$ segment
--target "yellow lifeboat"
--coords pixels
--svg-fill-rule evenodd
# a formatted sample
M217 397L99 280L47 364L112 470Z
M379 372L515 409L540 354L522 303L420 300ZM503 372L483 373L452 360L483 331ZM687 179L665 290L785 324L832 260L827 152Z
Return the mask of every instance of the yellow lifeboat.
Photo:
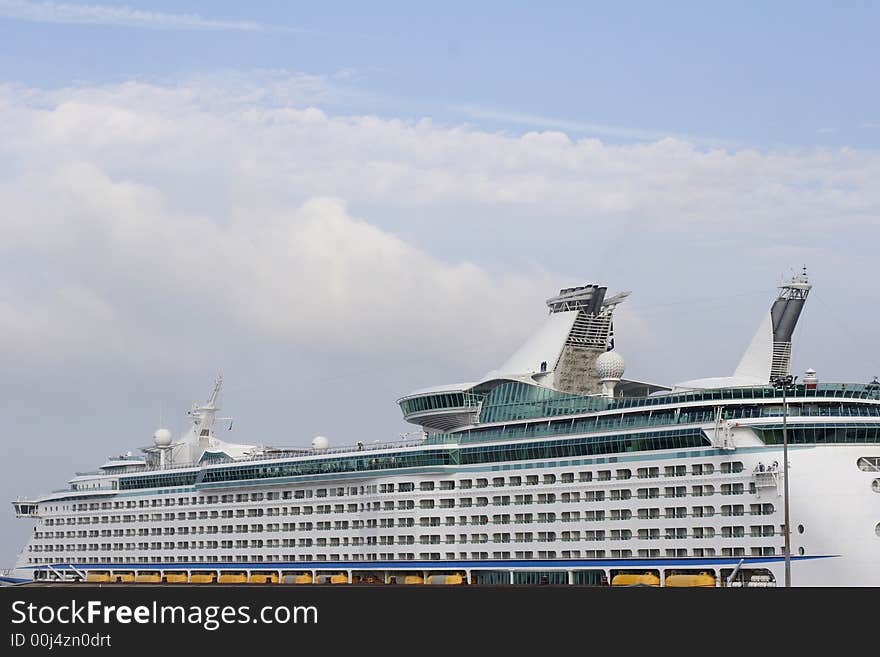
M188 577L185 572L169 572L165 574L165 583L188 583Z
M279 581L277 573L252 573L248 580L249 583L256 584L277 583Z
M344 573L341 573L331 576L329 580L330 584L348 584L349 580L348 575Z
M162 578L160 572L141 572L136 575L134 579L135 583L162 583Z
M112 581L110 574L107 572L103 572L99 571L97 572L88 572L85 581L88 583L108 583Z
M219 578L218 582L222 584L231 584L246 583L248 579L246 573L233 572L231 573L222 573Z
M309 584L313 583L313 577L311 573L302 573L295 576L294 581L295 584Z
M716 587L716 581L714 576L706 572L702 572L698 574L680 574L668 575L665 580L665 587Z
M460 585L465 583L465 579L463 575L459 573L453 573L455 574L441 575L428 575L427 584L434 585Z
M659 576L653 573L619 573L612 578L611 586L660 586L660 580Z
M406 585L417 585L424 584L424 578L420 575L405 575L403 582Z
M122 572L114 574L116 582L123 583L130 583L135 582L135 577L134 573L130 572Z
M214 583L216 580L216 574L212 572L213 573L193 573L190 577L189 583L196 584Z

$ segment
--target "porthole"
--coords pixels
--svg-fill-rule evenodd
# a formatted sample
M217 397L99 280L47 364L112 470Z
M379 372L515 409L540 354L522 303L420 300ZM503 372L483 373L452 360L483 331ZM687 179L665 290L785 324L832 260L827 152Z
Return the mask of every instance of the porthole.
M879 538L880 536L880 523L878 523L875 528L875 532Z
M857 465L860 470L868 472L880 472L880 457L860 457L857 461Z
M880 479L874 479L872 483L872 490L876 493L880 493Z
M805 554L805 550L803 547L799 547L798 550L799 555L803 556Z
M801 524L799 524L797 528L799 534L803 534L804 532L804 526Z

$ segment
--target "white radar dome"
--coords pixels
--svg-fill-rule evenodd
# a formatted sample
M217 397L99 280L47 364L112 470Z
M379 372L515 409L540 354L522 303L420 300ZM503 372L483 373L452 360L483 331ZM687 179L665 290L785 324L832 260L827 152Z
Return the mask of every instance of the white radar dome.
M601 380L620 379L625 371L625 361L616 351L606 351L597 358L595 362L595 370Z
M157 447L169 447L172 441L172 436L171 432L167 429L159 429L153 434L154 442Z
M329 446L329 442L327 438L323 436L316 436L312 441L311 445L313 449L320 450L326 450Z

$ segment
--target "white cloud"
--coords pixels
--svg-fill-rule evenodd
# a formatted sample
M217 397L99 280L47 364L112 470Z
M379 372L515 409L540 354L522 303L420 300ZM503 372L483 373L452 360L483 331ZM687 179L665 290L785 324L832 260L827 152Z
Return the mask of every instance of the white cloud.
M657 140L672 136L669 132L654 131L628 127L607 125L590 122L551 117L522 112L515 112L497 109L471 104L456 104L448 106L451 111L475 119L484 119L517 125L522 125L540 129L550 129L601 136L639 140Z
M216 79L191 81L174 87L132 83L117 86L63 90L23 97L23 91L9 88L0 98L5 113L21 120L0 127L7 153L24 152L44 165L81 158L112 172L136 171L138 177L159 180L167 171L173 178L205 172L223 177L224 188L236 191L255 185L264 190L287 190L301 199L307 195L330 195L358 201L416 207L445 202L527 207L558 216L581 218L603 213L636 213L643 224L662 218L666 225L732 221L764 225L769 217L797 217L800 222L825 221L829 213L844 221L876 213L879 195L869 180L877 178L878 156L847 149L765 153L753 150L700 149L683 140L668 138L629 145L610 145L595 139L574 140L562 132L492 133L464 127L438 125L429 120L405 121L367 116L329 115L311 105L333 90L321 78L275 76L260 89ZM36 138L49 147L40 151L31 147Z
M8 350L9 360L33 359L45 366L73 355L118 360L151 369L185 367L190 363L156 355L166 352L186 354L188 342L197 343L206 326L218 332L238 331L254 337L324 349L398 353L415 352L427 346L454 351L462 332L462 317L479 316L486 299L493 299L493 312L478 321L487 339L508 341L517 335L509 320L528 316L523 299L540 298L549 283L540 273L492 275L473 263L446 263L388 233L350 215L343 200L314 196L298 207L261 205L259 212L215 217L178 211L169 207L161 191L138 183L114 181L93 166L80 163L25 176L0 186L9 213L0 226L0 254L24 254L50 268L48 289L13 289L0 296L0 352Z
M880 155L846 149L779 152L699 148L675 137L618 146L555 131L515 134L373 116L331 114L315 106L335 90L324 78L268 72L263 85L217 76L164 85L133 82L118 85L47 90L0 87L0 195L4 200L0 241L7 287L0 296L0 351L21 363L57 361L82 353L124 354L130 363L173 369L161 353L196 352L204 325L214 334L245 336L323 349L406 354L427 350L466 362L462 346L486 345L483 357L503 356L541 315L540 303L561 283L595 274L602 256L595 246L616 230L621 236L614 258L620 271L689 243L695 256L717 254L728 271L795 258L811 256L842 266L846 261L826 234L874 235L880 222ZM562 260L531 255L537 247L552 252L580 244L581 258ZM633 338L662 345L643 324L631 316ZM641 253L631 245L635 236L649 236ZM688 266L689 256L665 275ZM452 256L464 248L471 257Z
M9 374L15 372L40 379L50 372L56 372L59 364L73 365L87 370L98 364L114 364L119 367L163 373L193 367L194 363L185 350L169 354L165 343L149 332L148 327L137 323L132 315L126 316L124 307L117 307L93 289L76 284L60 284L57 288L49 290L46 297L23 294L22 290L8 289L0 290L0 351Z
M293 27L269 25L251 21L228 21L205 18L197 14L185 14L145 11L126 6L114 6L94 4L76 4L49 2L35 2L28 0L0 0L0 17L26 21L47 23L109 25L157 29L263 32L287 32L292 33L305 31Z

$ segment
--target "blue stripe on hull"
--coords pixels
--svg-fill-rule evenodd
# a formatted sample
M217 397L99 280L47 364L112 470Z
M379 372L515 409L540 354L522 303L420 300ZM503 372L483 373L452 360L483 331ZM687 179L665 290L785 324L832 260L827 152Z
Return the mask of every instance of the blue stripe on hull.
M744 565L779 563L784 562L784 556L757 556L751 557L691 558L596 559L592 560L501 560L399 561L339 562L234 562L212 563L203 562L173 563L83 564L51 564L55 570L70 569L93 570L228 570L232 569L241 570L404 570L495 569L553 569L562 570L576 568L638 568L724 566L735 566L742 561ZM834 558L840 555L791 556L792 562ZM49 565L25 567L34 570L49 570Z

